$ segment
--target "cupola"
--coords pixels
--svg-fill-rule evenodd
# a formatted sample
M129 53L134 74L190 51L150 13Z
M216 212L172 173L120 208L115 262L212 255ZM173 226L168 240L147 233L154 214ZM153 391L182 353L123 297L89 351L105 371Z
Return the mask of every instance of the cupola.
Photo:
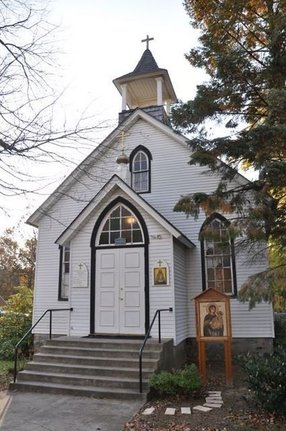
M140 108L164 122L164 118L168 116L171 103L177 103L177 98L172 83L167 70L159 68L149 48L149 43L153 38L146 37L142 42L146 42L147 47L133 72L124 75L113 80L113 82L122 96L122 111L119 117L120 122L128 116L135 108Z

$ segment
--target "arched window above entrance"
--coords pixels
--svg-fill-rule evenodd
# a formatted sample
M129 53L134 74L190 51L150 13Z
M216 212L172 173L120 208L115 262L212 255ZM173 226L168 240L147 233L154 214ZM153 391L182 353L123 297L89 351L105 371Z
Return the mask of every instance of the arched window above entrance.
M128 208L121 204L119 204L110 211L105 217L100 227L97 237L97 246L121 245L143 244L143 235L141 226L135 215Z

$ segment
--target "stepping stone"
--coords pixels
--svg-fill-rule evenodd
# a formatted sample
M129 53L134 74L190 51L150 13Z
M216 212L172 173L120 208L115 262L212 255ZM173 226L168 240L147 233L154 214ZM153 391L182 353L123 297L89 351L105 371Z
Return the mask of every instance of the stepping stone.
M181 414L191 414L191 408L189 407L181 407Z
M222 403L223 403L223 402L222 398L214 397L206 397L206 402Z
M143 415L150 415L154 412L155 408L153 407L149 407L151 408L147 408L143 411Z
M222 406L222 404L218 404L212 403L208 402L210 403L205 403L204 405L205 407L214 408L221 408Z
M175 413L176 409L174 408L167 408L165 412L165 415L175 415Z
M216 395L221 396L221 391L208 391L208 394L211 395Z
M212 408L207 407L199 405L194 407L193 406L193 410L194 410L202 412L208 412L212 410Z

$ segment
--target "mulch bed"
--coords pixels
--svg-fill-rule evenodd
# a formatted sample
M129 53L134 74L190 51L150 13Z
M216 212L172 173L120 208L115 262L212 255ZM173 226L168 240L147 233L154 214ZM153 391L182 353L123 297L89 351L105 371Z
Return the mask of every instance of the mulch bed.
M239 375L233 386L226 386L223 382L225 377L220 375L211 378L208 384L204 386L200 392L196 393L191 397L173 397L162 399L154 399L148 402L125 426L123 431L286 431L286 422L272 414L262 410L255 404L247 387ZM222 397L224 402L222 408L213 408L211 412L206 413L193 411L191 415L181 414L181 407L191 407L204 404L206 395L208 390L217 390L222 391ZM177 408L174 416L168 416L164 414L167 407ZM142 414L146 407L154 407L155 410L150 417Z

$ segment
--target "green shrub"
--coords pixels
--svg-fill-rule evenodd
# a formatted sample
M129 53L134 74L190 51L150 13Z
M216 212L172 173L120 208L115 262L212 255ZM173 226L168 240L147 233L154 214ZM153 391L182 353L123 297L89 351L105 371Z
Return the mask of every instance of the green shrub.
M275 327L275 344L276 346L283 345L286 347L286 316L281 314L282 315L276 314L275 319L275 323L274 321Z
M252 356L248 355L241 360L241 365L245 372L248 385L256 400L264 409L286 417L286 348L281 346L276 349L274 353L262 356Z
M3 308L4 313L0 316L0 356L1 360L6 359L13 359L14 353L15 345L28 330L31 326L32 314L32 303L33 293L31 289L23 286L18 288L18 293L12 295L8 298L7 302ZM31 340L27 340L22 347L22 351L27 355L31 347Z
M191 365L181 370L171 372L163 371L159 373L153 374L150 379L150 388L161 396L181 394L188 395L192 394L193 392L201 387L201 380L197 368L193 363Z

